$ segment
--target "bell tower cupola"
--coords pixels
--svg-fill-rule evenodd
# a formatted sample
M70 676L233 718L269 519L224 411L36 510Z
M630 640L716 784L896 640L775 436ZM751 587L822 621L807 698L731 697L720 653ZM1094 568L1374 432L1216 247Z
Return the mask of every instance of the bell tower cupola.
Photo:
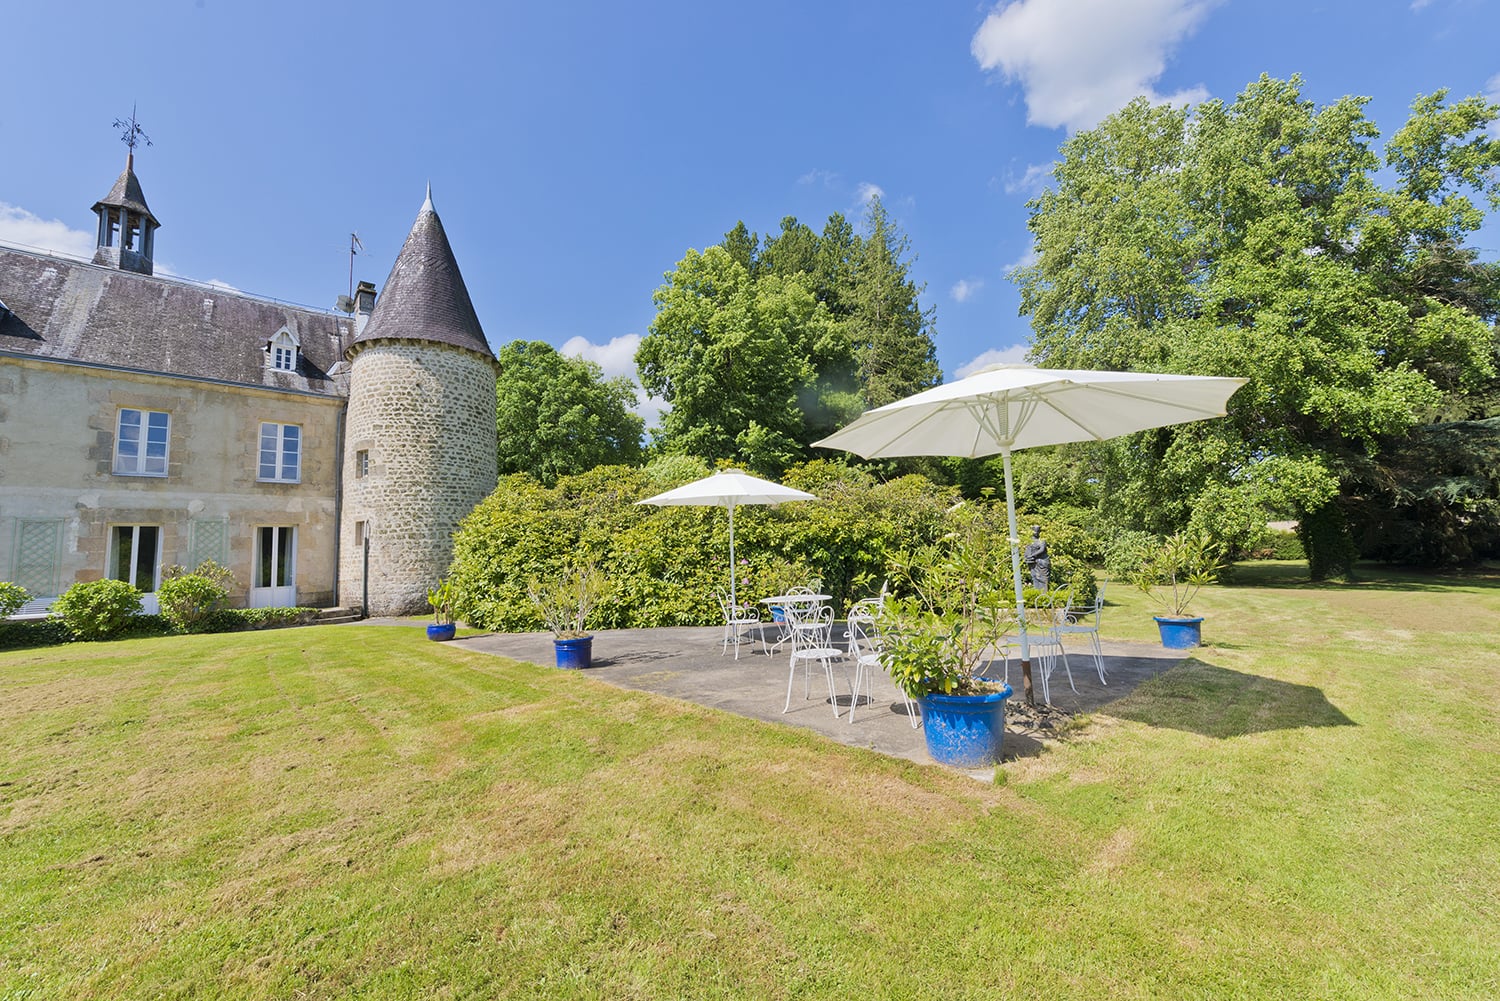
M129 149L125 168L107 195L94 204L93 210L98 216L97 242L93 263L148 275L153 274L154 232L161 225L147 206L140 183L133 170L134 147L141 141L150 146L150 141L136 122L133 111L130 121L116 120L115 127L123 129L122 139Z

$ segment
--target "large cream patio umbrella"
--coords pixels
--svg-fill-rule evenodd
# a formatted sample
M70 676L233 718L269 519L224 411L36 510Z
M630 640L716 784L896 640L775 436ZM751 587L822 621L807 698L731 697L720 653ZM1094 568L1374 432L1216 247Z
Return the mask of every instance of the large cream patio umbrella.
M910 456L1002 457L1013 575L1021 643L1023 682L1027 703L1033 702L1032 685L1010 455L1014 449L1111 438L1151 428L1224 416L1227 399L1247 380L1236 378L998 366L869 411L838 432L813 444L850 451L866 458Z
M728 511L731 605L737 605L734 529L734 514L736 506L749 504L774 505L790 501L815 500L815 495L752 476L742 471L730 469L722 471L636 503L663 506L726 506Z

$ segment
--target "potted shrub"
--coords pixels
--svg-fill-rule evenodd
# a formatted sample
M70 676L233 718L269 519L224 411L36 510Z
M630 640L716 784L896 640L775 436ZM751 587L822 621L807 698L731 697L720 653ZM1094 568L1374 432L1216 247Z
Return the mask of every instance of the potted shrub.
M933 761L965 768L979 768L997 764L1002 756L1006 701L1013 692L1008 684L983 677L979 672L1014 619L1008 606L1002 580L992 571L1003 548L995 547L996 533L984 531L979 517L968 518L963 528L938 544L898 558L890 568L892 585L899 594L886 600L877 616L882 645L881 662L897 686L921 706L926 744Z
M527 591L529 599L554 637L556 666L565 669L584 669L591 666L592 637L587 628L590 613L607 592L607 583L593 561L566 564L559 572L544 576L533 576L528 580Z
M1132 583L1164 609L1164 614L1155 616L1163 646L1172 649L1188 649L1200 645L1202 617L1190 614L1190 605L1203 585L1215 583L1222 568L1218 548L1202 533L1189 534L1179 533L1144 548L1141 562L1132 575Z
M453 587L449 579L439 580L437 585L428 591L427 597L434 614L434 622L427 626L427 636L431 641L445 641L453 639L456 634L456 625L452 616Z

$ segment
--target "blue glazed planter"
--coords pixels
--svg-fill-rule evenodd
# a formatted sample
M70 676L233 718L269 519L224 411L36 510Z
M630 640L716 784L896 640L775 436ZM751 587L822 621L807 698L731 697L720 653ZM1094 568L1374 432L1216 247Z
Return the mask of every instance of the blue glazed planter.
M1011 687L1006 684L1001 691L983 695L953 695L931 694L919 697L927 749L935 762L962 768L980 768L994 765L1001 760L1005 720L1005 703L1012 693Z
M1158 625L1162 645L1169 649L1190 649L1200 645L1202 617L1188 618L1167 618L1156 616L1155 620Z
M591 655L592 635L587 637L568 639L554 638L556 666L561 669L588 669L591 665Z
M456 623L447 623L445 624L431 624L427 625L426 629L429 640L438 641L445 641L453 639L456 634Z

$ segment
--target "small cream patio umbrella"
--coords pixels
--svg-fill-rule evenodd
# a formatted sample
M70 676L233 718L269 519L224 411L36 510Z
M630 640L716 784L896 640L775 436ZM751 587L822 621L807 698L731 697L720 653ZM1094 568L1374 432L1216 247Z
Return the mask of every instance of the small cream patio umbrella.
M636 503L663 506L723 506L728 508L730 582L731 586L730 605L737 605L734 527L734 513L737 506L749 504L774 505L790 501L815 500L815 495L752 476L742 471L732 469L720 471L709 476L643 500Z
M1222 416L1228 399L1246 380L1239 378L1035 368L1028 366L996 366L952 383L941 385L868 412L815 445L846 450L867 458L913 456L1002 457L1012 567L1021 644L1023 680L1026 702L1034 702L1011 468L1011 452L1016 449L1116 437L1152 428Z

